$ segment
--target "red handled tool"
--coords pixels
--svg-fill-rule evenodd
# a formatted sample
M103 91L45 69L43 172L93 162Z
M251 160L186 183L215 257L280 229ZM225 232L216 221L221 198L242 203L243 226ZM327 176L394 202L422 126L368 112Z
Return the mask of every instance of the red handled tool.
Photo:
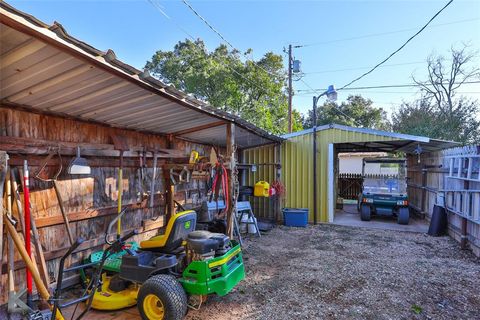
M29 174L27 160L24 160L24 177L23 175L24 183L24 191L23 189L24 197L24 211L25 231L24 229L25 235L25 247L28 255L31 260L31 234L30 232L31 228L30 211L29 188ZM27 305L32 308L32 275L29 269L26 267L27 292Z

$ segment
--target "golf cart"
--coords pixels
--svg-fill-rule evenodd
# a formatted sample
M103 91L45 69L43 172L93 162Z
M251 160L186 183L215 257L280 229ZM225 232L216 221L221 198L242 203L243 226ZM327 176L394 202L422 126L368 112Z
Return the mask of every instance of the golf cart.
M206 299L207 295L214 294L221 296L228 294L245 276L241 249L239 244L224 234L195 230L197 215L195 211L189 210L176 213L168 220L165 233L141 242L137 250L125 248L126 253L116 257L117 265L109 263L109 268L102 267L104 271L101 284L95 291L89 303L93 309L102 310L116 310L137 305L142 319L156 320L165 319L183 319L187 311L187 306L198 308ZM107 230L105 238L110 243L114 242L107 239L112 237ZM110 225L108 231L114 226L115 219Z
M373 215L392 216L397 218L398 223L405 225L409 223L409 212L407 194L406 171L406 160L403 158L378 157L378 158L363 158L362 175L363 179L362 192L359 196L358 205L362 221L369 221ZM376 173L380 168L380 174Z

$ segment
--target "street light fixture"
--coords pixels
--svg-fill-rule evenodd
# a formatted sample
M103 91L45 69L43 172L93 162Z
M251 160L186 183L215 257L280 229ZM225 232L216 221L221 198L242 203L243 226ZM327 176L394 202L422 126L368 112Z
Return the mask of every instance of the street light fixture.
M321 94L317 97L313 96L313 112L312 116L313 130L313 212L314 224L317 224L317 172L316 168L317 158L317 154L316 131L316 116L317 102L322 96L326 96L328 100L333 102L337 100L337 92L335 89L334 85L329 85L326 91Z

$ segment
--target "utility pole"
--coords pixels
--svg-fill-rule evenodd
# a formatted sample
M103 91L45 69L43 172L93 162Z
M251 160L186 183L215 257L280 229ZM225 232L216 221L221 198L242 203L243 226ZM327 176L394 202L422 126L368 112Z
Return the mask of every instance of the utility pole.
M292 52L292 46L290 43L288 51L288 132L291 133L292 131L292 94L292 71L293 67L292 65L293 61Z

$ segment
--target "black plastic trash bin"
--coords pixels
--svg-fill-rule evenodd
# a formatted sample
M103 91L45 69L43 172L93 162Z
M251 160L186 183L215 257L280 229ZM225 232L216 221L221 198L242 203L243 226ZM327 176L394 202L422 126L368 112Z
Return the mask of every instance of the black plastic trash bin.
M441 236L447 234L448 220L447 214L445 208L442 207L437 205L434 205L433 211L432 215L428 232L429 235L434 236Z

